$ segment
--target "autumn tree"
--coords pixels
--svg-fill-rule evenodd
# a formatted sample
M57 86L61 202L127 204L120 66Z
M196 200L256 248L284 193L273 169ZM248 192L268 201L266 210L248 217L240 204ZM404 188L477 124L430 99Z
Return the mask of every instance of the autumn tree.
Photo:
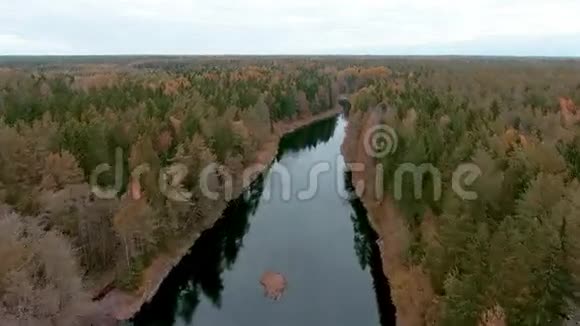
M78 184L84 182L84 176L82 170L80 169L76 160L69 152L64 151L60 153L52 153L48 155L45 161L41 184L41 188L45 190L56 190L61 189L68 184Z
M81 325L80 317L90 312L91 306L89 298L83 289L76 262L70 246L60 233L56 231L45 231L29 218L23 217L13 213L3 212L0 216L0 258L3 262L0 268L0 319L8 325Z

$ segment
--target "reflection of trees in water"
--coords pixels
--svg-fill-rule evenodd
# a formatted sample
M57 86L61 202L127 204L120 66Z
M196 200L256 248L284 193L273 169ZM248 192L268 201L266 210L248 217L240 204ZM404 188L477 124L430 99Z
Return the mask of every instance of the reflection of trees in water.
M372 260L373 251L373 247L376 247L377 236L371 226L367 218L366 211L362 203L356 195L354 188L351 181L351 172L345 172L344 175L346 189L349 195L349 201L353 210L353 214L351 214L351 219L353 223L354 235L355 251L362 269L366 269L370 264Z
M243 239L249 228L249 217L255 213L263 191L264 178L261 174L248 190L236 200L230 202L224 213L224 217L217 221L214 227L204 232L196 242L189 253L170 274L151 303L147 304L137 316L134 321L135 325L174 325L176 315L190 323L194 312L200 302L200 294L204 294L216 307L220 307L223 287L222 273L225 269L229 269L236 261Z
M369 267L373 281L381 323L382 326L395 325L396 320L395 315L395 308L391 300L389 284L382 267L382 260L379 248L377 243L378 237L370 224L365 207L357 196L351 181L351 172L345 172L344 175L346 189L349 194L349 201L353 210L353 214L351 214L351 219L353 223L354 233L354 241L355 251L362 269Z
M334 117L326 119L314 123L305 128L301 128L283 137L280 141L277 159L280 159L285 154L297 152L301 150L313 148L319 144L327 142L333 135L337 123L338 117Z
M193 312L197 306L200 302L199 295L199 287L195 284L193 280L189 280L187 284L175 298L178 298L177 305L175 309L178 315L183 318L186 323L190 323L193 316ZM173 312L171 315L171 320L166 320L173 322Z

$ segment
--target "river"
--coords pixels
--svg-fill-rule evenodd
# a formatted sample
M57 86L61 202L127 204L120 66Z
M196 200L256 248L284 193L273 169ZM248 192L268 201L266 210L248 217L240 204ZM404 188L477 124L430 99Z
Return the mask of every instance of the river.
M376 243L377 236L369 225L364 207L353 193L340 150L345 134L346 120L340 116L312 124L285 136L280 142L278 156L268 171L261 175L243 195L229 204L222 218L196 241L190 252L169 275L152 301L144 306L133 322L136 326L194 325L201 326L244 326L275 325L279 326L340 325L358 326L395 325L395 311L390 299L388 283L383 273L379 249ZM274 301L265 296L259 280L266 270L283 274L288 284L280 300ZM331 169L318 175L317 187L312 187L310 171ZM309 195L301 192L309 187L316 190ZM285 180L280 171L288 171L290 179Z

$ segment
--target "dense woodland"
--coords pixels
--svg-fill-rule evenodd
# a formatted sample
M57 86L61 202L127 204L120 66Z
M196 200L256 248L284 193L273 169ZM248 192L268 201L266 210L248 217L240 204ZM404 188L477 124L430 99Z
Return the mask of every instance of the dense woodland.
M580 185L577 180L580 170L580 108L575 105L580 99L579 64L561 62L475 61L471 63L452 63L443 61L428 62L421 66L400 65L390 78L368 84L352 96L351 135L363 134L367 120L375 118L397 130L398 146L396 152L379 160L384 166L386 200L392 200L395 172L401 163L432 164L443 174L443 197L437 201L434 195L433 177L423 174L422 199L415 199L413 176L403 178L403 197L394 203L404 218L408 233L401 253L407 266L425 271L434 294L426 300L431 304L423 312L423 323L446 325L559 325L577 310L580 269ZM463 200L451 188L451 175L459 165L468 162L476 163L483 173L469 189L477 191L477 200ZM427 290L422 295L431 295Z
M106 62L19 62L16 57L0 70L0 316L4 324L72 325L83 321L77 317L90 312L92 291L114 279L114 286L130 291L139 286L143 271L157 254L170 247L173 240L203 229L209 212L219 212L226 206L224 200L212 201L201 194L196 178L205 165L217 161L234 175L255 161L261 147L275 139L277 124L318 114L335 107L340 94L351 94L350 128L361 132L366 118L378 112L382 121L397 129L400 138L397 152L382 159L388 181L401 162L434 163L447 179L460 162L476 162L485 173L474 186L480 197L474 201L462 201L454 195L445 179L443 200L413 200L412 181L404 185L405 196L397 205L404 214L410 235L404 254L407 264L424 268L434 289L433 307L425 321L443 325L558 325L577 303L580 249L576 235L580 233L580 136L578 132L580 91L580 66L577 62L464 58L413 59L397 58L267 58L137 59ZM96 168L105 162L114 168L120 157L122 171L121 190L109 199L95 197L89 184ZM175 162L186 164L189 173L183 185L191 195L183 202L168 200L157 183L162 170ZM116 182L113 169L98 176L97 183L109 187ZM145 162L151 169L137 178L130 172ZM217 191L224 186L220 171L216 171L213 186ZM423 184L426 195L433 188L428 178ZM427 220L433 233L427 237L423 231Z
M228 171L216 170L211 186L219 192L225 182L220 173L235 175L255 161L257 154L265 143L276 141L276 124L308 117L336 107L338 85L334 71L316 63L300 62L244 64L233 67L219 63L171 69L155 63L156 69L91 65L26 66L1 70L0 79L0 201L2 205L0 236L0 315L3 322L68 325L85 310L90 308L88 293L114 279L114 286L130 291L140 285L142 272L156 255L172 245L173 240L203 230L210 214L219 214L225 206L224 198L212 200L203 196L198 186L198 174L208 164L216 162ZM182 184L190 195L182 201L169 200L163 194L158 181L161 170L177 162L187 166L188 173ZM95 182L106 190L116 183L115 170L118 165L122 168L120 191L107 191L108 200L94 195L89 185L96 169L104 162L114 168L97 175ZM137 176L131 172L145 162L151 169Z

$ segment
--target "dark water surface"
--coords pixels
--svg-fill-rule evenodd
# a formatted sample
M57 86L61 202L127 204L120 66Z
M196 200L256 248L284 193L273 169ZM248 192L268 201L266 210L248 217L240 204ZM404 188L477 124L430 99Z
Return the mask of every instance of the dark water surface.
M221 219L197 240L191 251L171 273L152 302L144 307L134 320L134 325L263 326L351 325L356 326L395 325L395 313L392 305L387 281L384 276L375 234L369 225L364 207L353 194L340 149L345 133L346 122L341 116L316 123L288 135L281 140L277 162L239 198L231 202ZM265 297L259 281L265 271L279 272L287 278L287 288L280 301L273 301ZM330 171L319 174L317 191L311 199L299 199L298 193L308 188L312 167L330 165ZM291 199L285 201L281 175L278 171L284 167L290 172Z

